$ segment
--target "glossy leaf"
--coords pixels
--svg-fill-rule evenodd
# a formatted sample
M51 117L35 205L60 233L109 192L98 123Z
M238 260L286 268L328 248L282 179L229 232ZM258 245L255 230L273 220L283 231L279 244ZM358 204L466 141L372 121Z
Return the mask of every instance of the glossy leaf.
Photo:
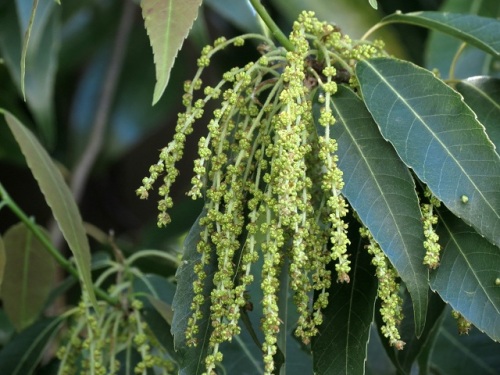
M458 311L469 321L496 341L500 341L500 287L494 283L499 276L500 264L500 249L490 243L459 219L444 210L440 210L439 230L438 232L443 249L440 265L437 270L431 273L430 285L432 289L439 293L443 300L451 305L454 310Z
M385 17L380 24L399 23L403 23L415 25L440 31L455 37L496 56L500 56L500 21L495 19L473 15L436 12L426 11L428 12L418 12L403 14L398 13Z
M205 215L204 210L191 229L186 238L183 245L183 260L176 273L177 287L172 306L173 312L172 331L175 349L178 353L180 370L180 374L189 375L197 375L205 372L205 367L204 358L206 357L208 349L208 342L212 328L208 318L210 310L210 300L208 297L206 303L202 307L203 318L198 322L199 330L198 338L199 344L195 347L188 347L185 334L188 319L192 315L191 304L194 296L193 287L193 282L195 279L194 265L199 261L201 256L197 251L197 247L203 227L200 226L199 219ZM207 278L204 287L204 295L209 296L213 285L211 281L216 270L216 264L212 263L206 269Z
M7 123L18 143L34 176L37 181L49 207L50 207L62 233L74 257L80 278L96 311L99 311L94 292L90 269L90 248L81 216L70 190L60 172L48 154L31 132L13 116L9 112L3 111Z
M45 348L57 332L63 321L61 317L55 318L47 318L37 322L13 338L0 352L0 374L21 375L33 374L36 367L40 361Z
M457 84L456 88L463 96L465 101L477 115L478 119L486 128L486 132L496 148L497 153L500 152L500 126L498 121L500 118L500 79L487 77L472 77L462 81Z
M364 374L364 370L370 333L370 329L374 314L377 291L377 282L374 275L375 271L371 263L371 257L360 242L357 250L352 259L351 283L333 283L330 289L329 304L323 313L323 323L319 328L319 334L313 338L312 346L314 373L319 375L342 374Z
M463 101L460 95L428 71L408 62L387 58L359 61L356 70L365 103L379 127L383 136L392 143L400 157L453 213L474 227L494 244L500 245L500 159L486 133L482 124L478 122L476 116Z
M447 310L436 341L432 349L432 368L436 371L432 373L460 375L478 374L485 375L496 375L500 366L500 344L492 342L488 337L477 330L473 328L468 335L459 335L455 319L453 319L449 310Z
M56 264L53 258L48 254L43 245L35 238L31 232L22 222L10 228L4 235L5 253L7 263L2 290L3 307L10 320L19 332L36 320L41 312L50 293L55 284L55 278Z
M141 0L141 6L146 28L153 51L156 71L156 83L153 98L154 105L161 97L169 81L170 73L176 57L196 18L198 13L198 9L201 4L202 0Z
M5 267L6 263L6 255L4 242L1 236L0 237L0 290L1 290L4 278Z
M427 45L425 53L426 67L429 69L437 69L443 79L449 78L449 72L455 57L459 51L460 55L454 63L453 74L455 78L464 78L476 75L491 75L494 71L494 58L489 54L472 46L466 46L462 51L461 48L463 42L453 37L438 31L431 30L427 41ZM497 0L447 0L439 10L443 12L470 14L494 18L500 16L500 8Z
M392 147L382 137L370 114L358 96L349 89L340 86L338 91L332 98L334 115L337 121L330 129L331 135L338 142L339 167L343 172L344 184L343 193L364 224L369 228L374 238L379 244L394 266L410 291L414 305L417 335L421 332L424 326L427 306L428 270L422 263L425 252L423 245L424 237L420 210L413 180L407 168L401 161ZM319 115L319 106L315 103L315 114ZM320 125L317 132L325 132Z

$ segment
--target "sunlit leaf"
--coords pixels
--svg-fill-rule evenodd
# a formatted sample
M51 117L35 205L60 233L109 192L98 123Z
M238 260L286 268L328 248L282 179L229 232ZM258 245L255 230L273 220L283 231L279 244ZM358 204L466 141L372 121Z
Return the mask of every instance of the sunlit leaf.
M500 287L495 284L500 268L500 249L490 243L459 219L441 209L438 231L443 249L440 265L437 270L431 273L431 288L439 293L443 300L451 305L453 309L459 312L469 321L496 341L500 341Z
M23 331L12 339L0 352L0 374L21 375L33 374L36 367L40 361L43 353L48 343L57 332L64 320L60 317L55 318L49 318L39 321Z
M420 210L413 180L407 168L387 141L384 140L370 114L358 96L349 89L340 86L338 91L332 98L334 116L338 120L330 129L331 136L338 141L339 168L343 171L345 185L342 191L363 222L370 230L373 236L387 255L410 291L414 305L417 334L424 328L427 305L428 270L422 263L425 252L423 245L424 237ZM315 103L315 117L319 115L319 105ZM320 125L316 127L321 134L325 130Z
M8 229L4 235L5 253L7 266L5 270L4 281L1 292L4 308L10 320L19 332L37 319L55 283L55 276L56 264L54 259L48 254L43 245L39 241L22 222Z
M460 95L428 71L409 62L387 58L359 61L356 70L364 100L370 112L377 123L384 137L393 144L399 156L452 212L474 227L494 244L500 245L500 159L486 133L482 124L478 122L476 116L463 101Z
M32 133L12 115L6 111L2 111L9 127L17 141L26 159L27 163L39 185L48 205L52 210L54 216L68 245L74 256L79 275L83 284L95 309L99 312L94 292L90 269L90 248L81 216L75 201L59 170L50 157Z
M461 375L477 374L486 375L497 375L500 368L500 344L493 342L485 335L473 328L468 335L459 335L457 329L456 320L452 318L449 310L446 310L444 321L440 328L438 337L432 348L432 367L435 371L430 373Z
M497 153L500 152L500 125L499 121L500 117L500 78L482 77L472 77L462 81L457 84L456 88L463 96L465 101L474 111L478 117L478 120L485 126L487 134L492 141L496 148Z
M161 97L168 83L171 70L178 52L187 36L198 13L198 9L201 4L202 0L141 0L141 6L146 28L153 51L156 71L156 84L153 97L153 104L155 104Z
M377 0L369 0L369 3L374 9L378 9L378 5Z
M172 306L174 314L172 324L172 333L174 337L174 345L178 354L180 370L180 374L189 375L197 375L205 372L205 365L204 358L206 357L208 349L208 343L212 329L209 318L210 308L210 298L206 298L206 303L202 305L203 318L198 321L199 330L198 339L198 345L195 347L188 347L185 334L189 317L192 315L191 304L194 296L193 283L196 277L194 267L199 261L202 255L197 251L197 247L203 227L199 225L199 217L192 227L185 240L183 246L183 261L176 274L177 283L177 287ZM212 280L217 265L212 262L206 269L207 278L205 282L203 294L208 297L213 287ZM202 218L205 214L204 210L200 216Z
M371 265L371 257L360 242L357 250L352 259L351 283L333 283L330 289L329 304L323 313L324 317L323 323L319 328L319 335L313 338L312 347L315 374L321 375L338 374L364 374L364 368L367 355L367 350L370 333L370 329L374 314L377 291L377 283L374 269Z
M399 23L405 23L428 28L440 31L455 37L496 56L500 56L500 20L473 15L436 12L427 11L425 12L418 12L403 14L398 13L385 17L380 24Z

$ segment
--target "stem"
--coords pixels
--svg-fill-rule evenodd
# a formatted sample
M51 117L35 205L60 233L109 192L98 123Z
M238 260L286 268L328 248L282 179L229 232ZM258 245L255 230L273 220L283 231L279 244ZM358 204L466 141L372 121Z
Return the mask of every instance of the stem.
M1 183L0 184L0 196L1 202L7 206L28 228L35 236L51 255L66 271L77 279L79 279L79 274L77 270L68 259L67 259L56 249L43 231L37 226L35 222L26 215L22 210L12 199ZM94 291L97 296L111 305L117 305L117 300L111 297L104 291L94 285Z
M295 49L293 45L290 41L281 30L274 21L263 5L261 4L260 0L250 0L251 5L267 26L273 35L279 43L289 51L293 51Z

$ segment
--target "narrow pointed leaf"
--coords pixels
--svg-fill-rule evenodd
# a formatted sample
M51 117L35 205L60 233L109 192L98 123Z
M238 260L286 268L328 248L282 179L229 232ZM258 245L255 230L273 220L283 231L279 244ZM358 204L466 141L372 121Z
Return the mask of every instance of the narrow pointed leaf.
M37 322L13 338L0 352L0 374L21 375L33 374L37 365L40 361L43 353L48 343L56 333L64 320L59 317L55 318L48 318Z
M25 88L25 81L26 59L29 42L34 21L36 15L36 11L38 6L38 0L34 0L33 2L31 14L29 23L26 31L25 32L22 50L21 57L21 68L20 66L21 74L21 91L24 99L26 99Z
M339 87L339 91L332 97L334 115L337 121L330 129L331 136L337 140L338 145L339 167L342 171L345 184L342 192L389 258L408 288L413 299L417 336L424 328L427 305L428 285L428 270L422 263L425 252L423 245L424 238L419 205L413 180L406 166L401 161L392 147L383 139L366 107L356 94L347 88ZM319 125L318 132L325 131ZM316 103L316 116L318 112Z
M3 306L8 317L19 332L38 318L52 289L55 285L55 277L56 265L55 261L47 252L44 247L22 222L8 229L4 236L5 252L7 264L2 291Z
M329 304L323 313L323 323L319 328L319 334L313 338L312 345L314 373L319 375L344 374L364 374L364 368L367 355L368 343L370 335L370 329L374 314L377 291L377 282L374 276L375 271L371 263L371 257L360 242L357 251L353 257L351 279L350 283L333 283L330 289Z
M185 332L187 327L187 323L192 314L191 305L194 296L193 283L196 277L194 270L194 266L200 261L201 256L197 249L197 244L204 229L199 223L199 219L207 213L204 210L191 229L186 238L183 247L183 260L176 273L177 287L172 306L173 311L172 332L174 339L174 346L178 354L180 370L179 374L186 375L197 375L205 372L205 364L204 359L207 355L209 338L212 330L209 318L210 308L210 292L213 286L211 281L216 270L216 264L211 263L209 269L206 269L207 277L204 288L203 294L207 297L206 302L202 307L203 318L198 323L199 328L198 343L197 347L191 347L187 345Z
M440 294L443 300L451 305L453 309L459 312L479 329L496 341L500 341L500 288L495 282L499 276L500 264L500 253L499 248L491 244L471 228L448 212L441 210L438 231L443 249L440 265L437 270L431 273L431 288Z
M500 20L475 15L448 13L427 11L402 14L394 14L384 18L380 24L399 23L405 23L428 28L440 31L457 38L487 52L496 56L500 56Z
M27 163L39 185L40 189L44 195L47 203L50 208L73 255L83 286L86 290L96 311L99 311L92 283L90 268L90 248L81 216L73 196L57 167L33 134L10 113L3 111L6 120L9 127L20 147L26 159Z
M496 245L500 245L500 159L486 133L482 124L478 122L475 114L463 101L460 95L428 71L408 62L387 58L381 58L358 62L356 69L365 103L379 127L383 136L393 144L399 156L449 209Z
M465 101L477 115L479 121L486 127L486 132L496 148L498 154L500 151L500 125L499 121L500 117L500 78L482 77L472 77L464 80L457 84L456 88L463 96Z
M141 6L146 28L153 51L157 82L154 90L153 105L160 99L168 83L170 73L176 57L196 18L198 13L198 9L201 4L202 0L141 0Z

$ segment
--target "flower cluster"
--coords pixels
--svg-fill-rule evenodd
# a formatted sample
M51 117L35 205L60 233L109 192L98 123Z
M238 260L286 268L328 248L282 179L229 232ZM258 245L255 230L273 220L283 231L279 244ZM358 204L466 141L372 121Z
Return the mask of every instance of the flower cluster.
M164 175L160 193L158 225L165 226L169 221L167 210L171 207L170 188L179 173L175 166L182 156L187 135L192 132L194 122L202 117L206 102L216 100L219 104L208 124L208 135L198 140L198 157L195 162L191 189L187 194L194 199L205 198L204 216L199 221L203 229L197 247L200 261L193 267L197 277L193 284L194 297L186 333L187 343L196 346L200 319L208 318L212 326L209 354L206 359L206 373L211 375L222 357L219 346L241 332L239 324L241 311L248 304L247 289L254 280L259 280L263 295L261 324L264 337L262 346L266 375L275 372L273 357L277 354L277 339L281 324L278 297L283 273L287 273L299 316L295 333L306 344L318 331L316 327L322 323L322 311L327 305L332 276L327 266L331 261L335 261L336 279L340 282L349 282L350 262L348 252L347 224L344 219L348 212L347 203L342 195L343 181L338 163L336 140L330 137L330 128L335 122L330 100L340 83L356 85L352 72L357 60L385 54L380 43L352 40L333 25L318 21L312 12L303 12L295 23L289 38L293 49L287 51L264 36L251 34L228 40L222 38L204 48L198 62L199 68L193 80L186 83L183 100L186 110L179 115L174 139L162 150L159 162L151 167L150 173L136 193L146 199L155 181ZM202 87L201 75L215 53L231 45L240 47L249 37L260 40L260 58L242 67L235 67L225 73L218 85ZM203 316L203 307L207 297L202 293L209 277L206 269L209 264L216 264L216 271L210 281L214 285L209 297L210 317ZM317 119L313 118L312 105L317 90L323 107ZM255 262L262 262L261 273L255 273Z
M398 276L397 272L392 266L387 258L376 242L367 228L361 228L360 231L361 236L367 238L369 242L367 249L368 253L373 256L372 263L376 268L376 274L379 283L377 294L381 301L380 313L384 324L381 328L382 333L389 341L390 345L395 347L396 349L401 350L405 344L401 339L398 327L403 318L402 309L403 302L399 294L399 285L396 280Z
M424 244L424 248L426 249L426 253L424 257L423 263L433 270L439 266L441 247L439 243L439 237L434 228L438 221L438 217L433 212L434 207L439 207L441 203L435 196L434 197L428 188L427 188L424 194L429 200L429 203L425 203L421 204L421 208L423 220L424 232L425 239Z
M453 318L456 319L458 331L460 335L468 334L472 327L472 324L468 321L457 311L453 310L452 313Z

